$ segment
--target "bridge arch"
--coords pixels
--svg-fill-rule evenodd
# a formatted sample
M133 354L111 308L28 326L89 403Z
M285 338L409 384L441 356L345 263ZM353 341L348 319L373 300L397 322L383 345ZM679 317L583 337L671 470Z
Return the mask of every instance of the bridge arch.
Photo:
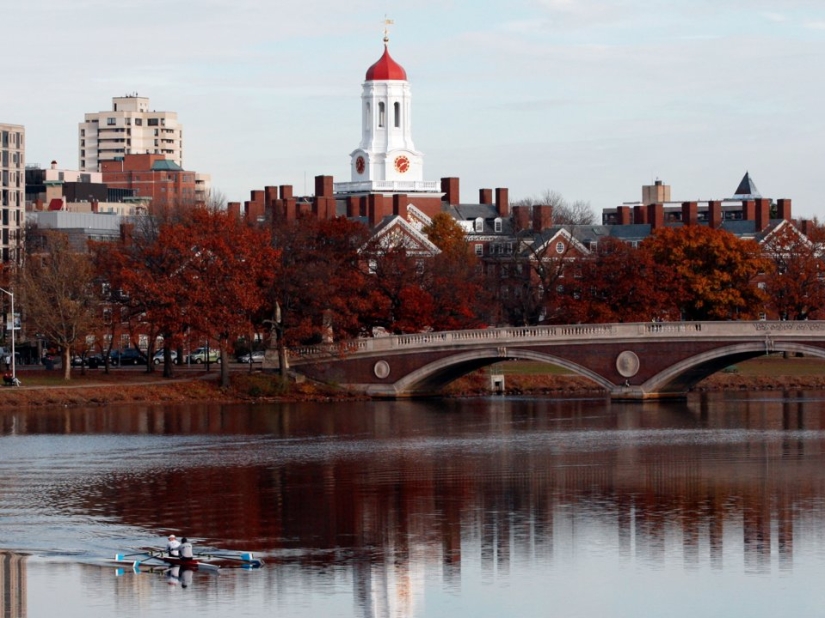
M642 393L655 393L666 397L683 395L703 379L735 363L765 355L769 352L799 353L825 359L825 350L814 346L791 342L774 342L767 350L764 342L745 342L716 349L686 359L669 367L652 377L640 386Z
M578 375L590 379L607 391L611 391L615 386L608 380L589 369L578 364L553 355L515 348L500 349L493 348L470 351L449 356L430 363L412 372L393 384L394 396L418 396L435 393L448 384L461 377L481 368L492 365L503 360L532 360L562 367ZM386 387L382 387L380 394L386 395Z

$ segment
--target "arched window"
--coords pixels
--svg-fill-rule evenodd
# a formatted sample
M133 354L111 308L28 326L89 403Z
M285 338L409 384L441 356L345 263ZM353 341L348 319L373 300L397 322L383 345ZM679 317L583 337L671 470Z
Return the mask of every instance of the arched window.
M479 232L479 233L484 231L484 220L480 217L475 220L474 224L474 228L475 232Z
M378 124L379 128L383 128L385 125L385 106L384 102L379 102L379 109L378 113L379 117L378 120Z
M394 128L400 128L401 124L401 120L400 103L396 102L394 104Z

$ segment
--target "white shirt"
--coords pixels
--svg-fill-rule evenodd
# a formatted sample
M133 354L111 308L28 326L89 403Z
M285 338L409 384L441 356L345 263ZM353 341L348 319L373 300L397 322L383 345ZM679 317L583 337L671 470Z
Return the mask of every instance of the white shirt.
M186 558L190 559L193 558L193 552L192 543L187 542L180 545L179 550L181 558Z
M181 543L177 539L173 539L168 542L167 547L167 551L170 556L179 556L179 550Z

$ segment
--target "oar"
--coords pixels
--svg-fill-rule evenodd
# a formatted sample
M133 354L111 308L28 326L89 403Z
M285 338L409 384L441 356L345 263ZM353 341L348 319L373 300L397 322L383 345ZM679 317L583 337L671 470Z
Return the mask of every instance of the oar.
M204 552L198 555L206 556L230 559L232 559L249 562L256 561L252 552L243 552L221 551L211 551L209 552Z
M132 557L139 556L152 555L151 551L142 550L144 551L124 554L116 554L114 558L117 561L127 561L127 559Z
M263 566L263 560L254 557L251 552L239 553L215 552L205 552L197 555L200 557L205 558L213 558L217 559L237 561L241 563L246 567L257 568Z

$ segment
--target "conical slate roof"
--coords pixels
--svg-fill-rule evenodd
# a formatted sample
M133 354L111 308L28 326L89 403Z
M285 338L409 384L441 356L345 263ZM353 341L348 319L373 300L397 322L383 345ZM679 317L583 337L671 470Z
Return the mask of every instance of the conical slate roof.
M747 171L738 186L733 197L730 199L739 200L760 198L762 197L752 180Z

